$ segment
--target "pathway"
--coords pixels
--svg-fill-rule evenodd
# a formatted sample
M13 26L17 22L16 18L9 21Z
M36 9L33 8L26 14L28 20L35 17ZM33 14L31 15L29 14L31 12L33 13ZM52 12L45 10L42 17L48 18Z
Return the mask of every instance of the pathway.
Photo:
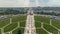
M25 29L24 34L36 34L35 28L34 19L34 15L28 15L27 18L26 26Z

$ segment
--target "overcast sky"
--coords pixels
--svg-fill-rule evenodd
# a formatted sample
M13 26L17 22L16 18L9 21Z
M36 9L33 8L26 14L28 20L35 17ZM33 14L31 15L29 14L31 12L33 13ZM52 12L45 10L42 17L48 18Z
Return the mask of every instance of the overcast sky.
M54 6L52 7L56 6L54 7L60 7L60 0L35 0L37 1L33 0L0 0L0 7L28 7L30 2L36 2L36 6Z

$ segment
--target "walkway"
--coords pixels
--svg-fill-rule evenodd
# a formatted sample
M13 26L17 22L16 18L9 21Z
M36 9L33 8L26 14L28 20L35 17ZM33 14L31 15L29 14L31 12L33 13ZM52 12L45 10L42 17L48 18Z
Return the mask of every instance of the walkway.
M36 34L35 28L34 19L34 15L28 15L27 18L26 27L24 33L25 34Z

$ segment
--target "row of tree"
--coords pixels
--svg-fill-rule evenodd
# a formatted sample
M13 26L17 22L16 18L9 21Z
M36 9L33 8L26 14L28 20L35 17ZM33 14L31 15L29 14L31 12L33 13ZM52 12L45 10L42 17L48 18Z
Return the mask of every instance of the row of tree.
M26 14L28 12L24 10L18 10L6 9L8 10L4 10L4 12L1 12L0 15L12 14Z
M36 14L40 14L51 15L60 16L60 13L50 12L52 13L46 12L35 12Z

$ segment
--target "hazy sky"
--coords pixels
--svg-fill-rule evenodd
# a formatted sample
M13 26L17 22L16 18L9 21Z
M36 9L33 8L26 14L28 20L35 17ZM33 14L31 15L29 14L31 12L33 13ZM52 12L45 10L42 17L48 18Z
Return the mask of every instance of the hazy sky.
M29 2L36 2L38 7L38 5L41 6L55 6L60 7L60 0L35 0L37 1L33 0L0 0L0 7L23 7L27 6L25 7L29 6Z

